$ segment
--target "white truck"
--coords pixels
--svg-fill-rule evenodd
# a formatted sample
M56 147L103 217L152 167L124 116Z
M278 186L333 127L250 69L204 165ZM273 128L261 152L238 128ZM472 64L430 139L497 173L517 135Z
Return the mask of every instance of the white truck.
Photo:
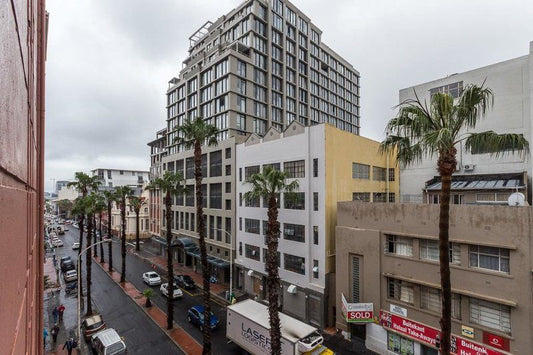
M252 300L247 300L233 304L227 307L227 318L226 337L251 354L260 354L271 355L271 348L269 318L268 310L267 306ZM322 345L323 337L318 333L316 328L282 313L279 313L281 325L281 355L329 355L335 353Z

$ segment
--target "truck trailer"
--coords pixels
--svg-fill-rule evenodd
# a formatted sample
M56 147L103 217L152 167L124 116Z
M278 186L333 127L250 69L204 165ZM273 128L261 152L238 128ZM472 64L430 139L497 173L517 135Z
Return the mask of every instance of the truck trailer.
M260 303L253 300L246 300L227 307L227 338L232 341L250 354L260 354L271 355L270 329L268 307ZM318 332L316 328L280 312L279 315L281 326L281 355L330 355L335 353L322 345L323 338Z

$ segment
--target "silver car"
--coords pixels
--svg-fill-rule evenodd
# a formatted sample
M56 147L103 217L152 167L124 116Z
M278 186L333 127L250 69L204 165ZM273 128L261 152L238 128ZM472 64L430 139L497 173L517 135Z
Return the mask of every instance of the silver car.
M71 270L67 271L63 274L65 282L76 281L78 278L77 271L75 270Z
M160 285L161 283L161 278L159 274L155 272L151 271L149 272L147 272L143 273L143 281L147 284L151 286L154 285Z

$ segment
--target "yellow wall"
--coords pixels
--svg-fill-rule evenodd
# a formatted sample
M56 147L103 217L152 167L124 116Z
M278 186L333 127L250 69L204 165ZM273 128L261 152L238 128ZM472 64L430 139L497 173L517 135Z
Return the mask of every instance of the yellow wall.
M392 153L388 155L389 159L387 165L387 154L379 154L379 142L343 131L326 123L325 128L325 172L326 190L325 202L326 214L325 218L326 228L326 250L327 256L326 273L334 271L335 265L335 233L337 202L342 201L351 201L353 192L370 192L372 201L372 192L379 192L386 193L388 188L390 193L395 193L396 202L399 198L399 171ZM372 166L395 168L395 181L388 182L384 181L372 181ZM352 179L352 163L358 163L370 165L370 179Z

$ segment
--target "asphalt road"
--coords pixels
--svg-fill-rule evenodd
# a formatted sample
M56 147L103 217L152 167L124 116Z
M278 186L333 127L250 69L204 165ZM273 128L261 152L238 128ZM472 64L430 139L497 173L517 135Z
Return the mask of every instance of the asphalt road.
M125 338L128 354L184 354L167 336L122 290L98 265L93 264L92 271L92 296L94 304L103 317L108 327L114 328L120 335ZM77 260L77 251L71 248L73 242L79 239L79 230L69 225L69 230L61 238L64 242L64 246L56 249L56 253L60 256L69 254L73 260ZM82 260L82 271L85 275L85 260ZM120 255L118 254L115 260L120 261Z
M128 338L127 327L132 325L129 320L129 312L134 308L146 316L122 291L98 266L93 265L93 278L92 291L97 307L108 307L111 317L116 316L118 321L126 327L123 334L117 325L116 329L120 334ZM203 337L199 329L187 321L188 309L195 305L202 304L202 290L197 288L191 291L183 290L184 296L174 301L174 321L202 345ZM147 286L142 279L142 273L152 270L149 264L130 254L126 256L126 279L141 291L149 287L154 290L154 296L151 301L166 313L167 299L161 293L158 286ZM213 349L216 349L216 354L238 354L242 351L238 346L232 343L228 344L226 337L226 306L212 302L211 307L213 312L219 320L219 327L211 333L211 337ZM77 256L77 251L72 251L71 246L74 241L78 241L79 235L79 229L70 226L63 239L65 243L64 249L70 251L73 256ZM120 242L113 242L113 264L116 271L121 272L121 265ZM120 293L130 302L115 301L115 293ZM110 287L108 283L103 281L104 277L116 287ZM106 244L104 248L106 262L108 259ZM156 354L165 354L169 352L148 352ZM108 322L107 315L103 312L106 323ZM83 270L85 270L85 262L83 262ZM109 289L112 293L108 294Z

